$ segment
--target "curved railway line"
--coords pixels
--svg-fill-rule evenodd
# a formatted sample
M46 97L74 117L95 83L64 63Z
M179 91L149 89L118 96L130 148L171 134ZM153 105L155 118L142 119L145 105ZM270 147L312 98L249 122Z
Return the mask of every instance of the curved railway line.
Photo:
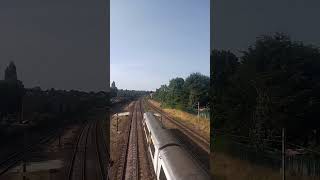
M109 175L110 164L109 163L110 157L108 148L102 127L102 122L98 120L93 120L91 121L87 121L83 124L78 127L80 127L74 139L72 149L68 150L70 154L69 159L66 159L66 169L62 177L69 180L73 179L82 180L88 179L89 180L94 179L107 180L111 179ZM48 146L51 142L56 140L58 136L62 131L58 130L51 130L48 135L44 136L37 141L26 146L23 150L17 151L8 155L5 159L0 159L0 177L8 175L12 176L6 173L15 167L24 160L30 160L29 154L34 152L40 147L44 146Z
M99 164L101 174L101 178L105 180L109 180L109 162L106 161L109 161L109 154L108 149L105 142L103 138L104 137L103 134L101 127L100 125L99 127L99 122L96 122L95 126L96 130L95 137L96 152ZM102 142L102 147L100 147L100 146ZM105 160L106 162L102 161ZM107 165L106 167L104 166ZM100 137L101 137L100 139L99 138ZM100 140L100 142L98 141ZM99 135L100 133L100 136ZM104 152L106 153L103 153Z
M0 162L0 176L4 175L7 172L12 168L18 164L19 162L23 160L27 153L31 152L36 148L41 145L43 145L47 143L54 138L56 138L57 134L57 131L53 131L47 136L45 136L42 138L37 142L27 146L24 150L15 152L10 155L5 159Z
M75 171L76 161L76 157L81 158L78 156L80 156L79 147L84 138L83 139L84 134L88 134L87 135L89 134L84 132L88 131L89 126L88 123L87 124L83 126L80 133L77 138L74 149L70 163L67 173L67 179L70 180L75 176L74 173L76 170ZM85 178L84 177L85 172L82 171L85 169L81 168L81 173L82 177L81 179ZM80 159L84 160L84 158L82 158Z
M100 144L105 144L104 141L102 143L102 135L101 126L99 126L99 121L93 121L87 123L80 131L79 135L78 135L69 165L67 171L66 180L73 180L98 179L105 180L109 179L108 176L108 171L104 171L109 169L105 167L106 162L103 160L107 160L108 155L104 156L103 153L104 152L108 153L105 145L101 146Z

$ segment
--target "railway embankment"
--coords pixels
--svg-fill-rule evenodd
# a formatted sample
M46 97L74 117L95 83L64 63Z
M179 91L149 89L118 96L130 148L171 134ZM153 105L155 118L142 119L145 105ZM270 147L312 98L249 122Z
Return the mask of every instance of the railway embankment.
M154 100L148 99L148 102L152 104L154 106L160 109L169 116L182 123L190 129L196 132L203 137L208 141L209 141L210 135L210 122L208 119L201 117L196 117L198 116L181 110L169 108L162 108L160 103Z

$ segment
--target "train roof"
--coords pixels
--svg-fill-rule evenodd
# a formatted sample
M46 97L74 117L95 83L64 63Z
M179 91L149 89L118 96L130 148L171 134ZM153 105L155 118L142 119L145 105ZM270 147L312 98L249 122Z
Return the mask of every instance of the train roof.
M210 179L208 173L205 172L191 156L190 154L185 151L185 150L178 146L170 146L163 148L160 152L160 157L167 168L168 172L172 178L172 176L173 176L175 180L208 180Z
M155 116L150 112L146 112L144 115L145 121L148 127L152 134L152 136L157 140L153 142L156 145L160 148L166 145L170 144L174 144L179 145L179 141L171 135L171 134L167 129L163 128L161 122L155 118Z

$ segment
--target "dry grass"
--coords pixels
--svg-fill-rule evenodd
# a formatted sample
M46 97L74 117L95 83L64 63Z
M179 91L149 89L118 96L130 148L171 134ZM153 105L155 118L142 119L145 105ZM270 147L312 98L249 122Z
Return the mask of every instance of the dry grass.
M210 137L210 121L207 119L203 118L199 118L195 115L179 110L176 109L164 108L163 111L172 117L177 120L179 120L189 127L189 128L193 129L198 132L202 134L208 141ZM149 100L149 102L156 106L160 108L161 103L157 102L153 100Z
M160 108L161 105L162 104L154 100L148 100L149 102L155 106Z
M212 179L217 180L281 180L282 178L280 170L276 170L269 168L261 167L250 163L246 161L240 160L219 152L212 152L210 157L211 175ZM287 175L286 178L288 180L315 180L319 177L301 177Z
M216 152L213 152L211 156L211 168L212 176L213 176L215 180L231 180L235 179L240 180L272 180L281 179L280 173L273 172L273 171L265 168L255 167L244 161L232 158L224 154Z

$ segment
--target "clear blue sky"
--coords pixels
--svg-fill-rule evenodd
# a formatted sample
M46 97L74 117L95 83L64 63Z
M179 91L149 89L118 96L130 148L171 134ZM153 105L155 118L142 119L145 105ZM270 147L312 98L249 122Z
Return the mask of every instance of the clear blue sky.
M170 79L177 77L186 77L193 72L199 72L209 76L210 34L210 25L209 19L210 11L209 0L111 0L111 15L110 54L111 62L110 67L111 73L110 82L115 81L117 87L122 89L145 90L154 90L163 84L167 84Z

